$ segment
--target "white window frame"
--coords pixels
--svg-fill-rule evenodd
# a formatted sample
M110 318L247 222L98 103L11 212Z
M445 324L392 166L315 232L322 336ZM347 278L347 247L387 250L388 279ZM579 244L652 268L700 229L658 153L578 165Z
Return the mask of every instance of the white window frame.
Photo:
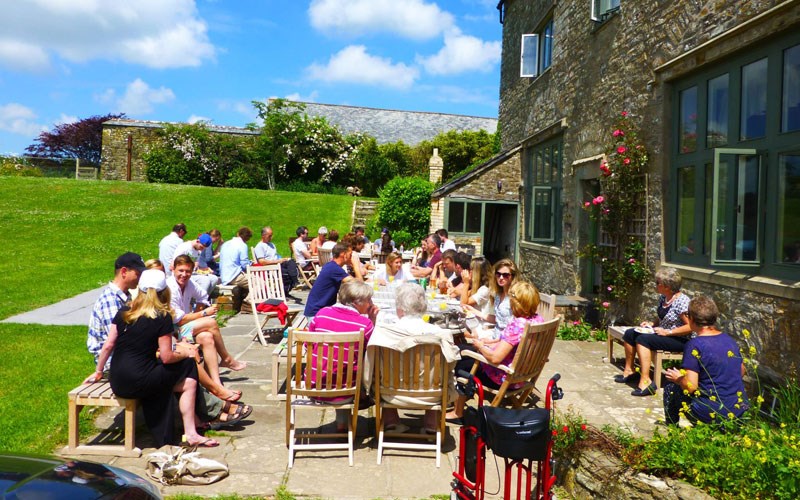
M590 0L591 16L592 21L602 22L606 13L619 9L621 0ZM612 4L616 3L616 5Z
M540 38L539 34L523 34L521 38L520 72L520 77L537 77L539 73L539 56ZM525 63L526 56L531 56L529 52L533 51L532 58L531 67L527 67ZM526 40L533 40L531 50L526 52Z
M712 201L711 261L712 265L728 266L761 266L761 244L763 227L762 220L763 199L762 194L764 177L763 159L756 149L714 148L713 196ZM758 216L755 245L755 258L751 260L742 260L743 248L736 246L736 259L719 259L717 255L718 241L718 217L720 186L720 159L722 155L754 156L758 157L758 192L757 212ZM743 176L740 175L739 185L737 187L738 205L743 204ZM736 236L736 242L742 240L742 228L737 219ZM741 169L743 165L739 164L733 168Z

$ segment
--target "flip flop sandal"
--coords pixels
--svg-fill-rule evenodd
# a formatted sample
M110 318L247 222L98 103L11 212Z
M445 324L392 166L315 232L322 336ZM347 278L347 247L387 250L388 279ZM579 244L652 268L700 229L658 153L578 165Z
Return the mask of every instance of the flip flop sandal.
M241 397L242 395L242 391L236 390L230 390L231 394L230 396L222 398L219 398L225 401L231 403L237 402Z
M182 442L182 446L195 449L198 448L212 448L217 447L221 444L219 442L211 438L208 438L195 444L191 444L187 442Z

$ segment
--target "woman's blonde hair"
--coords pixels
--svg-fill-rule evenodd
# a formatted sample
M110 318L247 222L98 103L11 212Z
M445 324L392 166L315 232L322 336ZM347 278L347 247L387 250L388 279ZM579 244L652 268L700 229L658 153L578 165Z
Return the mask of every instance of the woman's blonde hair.
M392 252L387 255L385 259L385 263L387 271L387 276L389 275L389 271L390 267L397 259L401 259L402 258L400 254L396 252Z
M539 293L535 286L529 282L520 280L513 283L510 288L509 294L511 310L514 317L530 318L536 315L540 301Z
M504 267L508 267L510 271L511 277L510 285L513 285L515 279L518 273L518 269L516 264L510 259L506 258L500 260L494 264L493 273L497 272ZM503 291L497 283L496 276L492 275L490 281L490 294L493 298L500 295Z
M162 262L158 259L156 258L152 258L154 259L149 259L144 263L146 269L157 269L163 271L164 271L164 266Z
M470 290L472 294L476 293L481 286L485 286L489 287L491 281L492 267L489 261L482 257L472 259L470 267L471 277L471 288Z
M128 324L133 324L142 316L152 319L162 316L171 314L172 310L170 304L171 296L169 287L168 287L159 292L154 288L150 288L146 291L140 290L138 294L131 304L131 308L123 313L123 321Z

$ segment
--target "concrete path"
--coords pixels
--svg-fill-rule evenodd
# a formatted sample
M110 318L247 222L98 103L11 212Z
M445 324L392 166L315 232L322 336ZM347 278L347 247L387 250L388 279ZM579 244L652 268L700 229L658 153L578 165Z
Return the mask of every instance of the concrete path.
M1 320L5 323L31 323L49 325L82 325L87 326L94 303L101 293L105 286L92 290L88 291L55 304L17 315Z
M360 416L354 467L348 467L346 452L335 451L297 453L293 469L287 467L288 452L284 443L285 423L285 403L271 398L272 384L281 382L270 379L272 345L265 347L253 341L254 322L252 316L243 314L231 318L223 331L226 345L237 358L248 362L247 368L240 372L222 373L226 386L243 391L243 401L253 406L253 414L241 425L212 434L223 443L220 447L201 451L204 456L225 461L230 466L230 476L216 484L199 487L162 487L163 494L194 493L206 496L234 493L242 495L273 496L281 485L294 495L321 498L373 499L378 498L426 498L432 495L449 495L452 472L456 467L458 426L448 425L441 468L436 469L433 453L393 451L385 453L382 465L378 465L372 410L363 410ZM662 411L660 397L635 398L629 395L632 388L612 381L613 376L621 372L620 367L604 362L605 344L596 342L569 342L557 340L538 385L543 389L551 375L559 371L565 398L556 405L559 412L576 411L597 427L607 424L625 427L636 433L649 434ZM140 412L138 420L137 445L143 449L142 459L90 456L86 458L119 466L145 476L145 456L154 450ZM488 491L496 491L499 481L497 470L502 470L502 461L497 468L491 458L486 468ZM122 419L111 412L97 419L98 428L121 427ZM313 425L330 425L334 418L331 412ZM418 421L404 416L404 422L413 425Z

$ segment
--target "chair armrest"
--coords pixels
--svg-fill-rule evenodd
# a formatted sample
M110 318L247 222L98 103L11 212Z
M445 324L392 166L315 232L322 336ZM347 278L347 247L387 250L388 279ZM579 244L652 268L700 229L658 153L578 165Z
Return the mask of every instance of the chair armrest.
M490 362L482 355L476 352L468 350L465 350L461 352L462 357L468 357L494 367L504 372L509 375L514 373L513 369L505 365L501 364L494 364Z

